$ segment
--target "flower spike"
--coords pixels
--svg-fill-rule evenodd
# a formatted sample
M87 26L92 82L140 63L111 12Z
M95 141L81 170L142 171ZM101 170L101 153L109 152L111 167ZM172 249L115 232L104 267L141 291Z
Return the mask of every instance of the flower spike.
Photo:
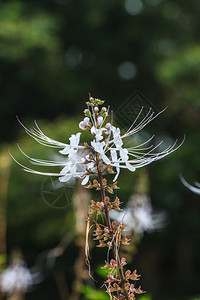
M104 267L110 270L104 283L106 290L112 300L135 300L136 295L143 293L140 286L136 289L136 282L140 276L137 271L123 270L127 263L125 258L119 255L120 245L130 245L130 240L124 233L125 229L124 215L120 221L111 221L110 216L110 212L117 212L121 214L120 200L117 196L113 201L109 195L114 193L119 187L116 180L120 174L120 169L127 169L132 172L155 161L163 158L179 148L183 144L185 137L178 145L178 138L173 144L168 146L163 150L159 151L159 148L163 141L153 145L154 134L148 139L139 144L133 144L128 147L125 146L126 138L133 136L140 131L158 116L166 110L166 108L155 114L151 107L140 122L141 115L144 111L144 107L141 108L137 116L125 134L121 134L121 130L113 125L113 111L108 107L102 106L105 102L99 99L91 97L89 92L89 101L86 102L87 107L84 111L84 118L79 124L79 129L89 131L92 137L92 141L81 144L81 131L71 135L68 143L59 142L45 135L38 125L34 120L34 127L29 129L21 122L17 115L17 120L24 129L27 134L40 144L48 147L59 148L60 159L48 160L31 157L24 152L18 144L17 145L19 150L28 160L33 165L47 168L47 172L42 171L27 167L17 161L9 151L10 154L14 161L20 165L25 172L47 176L54 176L59 178L60 182L66 183L75 178L81 179L81 183L85 188L100 191L101 201L97 201L91 200L87 220L85 253L87 266L88 265L90 269L89 256L89 243L88 238L89 232L92 228L96 228L93 233L94 239L98 242L97 247L107 247L107 260ZM142 229L152 227L155 225L152 219L148 219L146 214ZM139 207L135 214L136 219L144 215L144 211L141 211L141 207ZM107 178L103 177L106 173L114 177L113 182L109 183ZM90 226L90 215L96 214L96 220ZM181 180L185 185L194 190L182 177ZM48 171L53 167L59 168L57 172ZM100 215L102 223L97 223ZM110 259L111 251L114 258Z

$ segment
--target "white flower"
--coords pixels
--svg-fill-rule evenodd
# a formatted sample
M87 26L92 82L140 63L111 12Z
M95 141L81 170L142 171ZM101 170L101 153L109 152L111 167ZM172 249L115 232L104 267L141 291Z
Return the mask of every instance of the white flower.
M179 177L183 184L190 190L194 193L200 195L200 183L196 182L195 183L196 187L189 184L180 173Z
M17 163L23 167L24 171L36 174L50 176L54 176L59 177L60 182L66 182L73 178L82 178L86 182L85 178L89 179L86 173L87 166L82 159L82 158L86 156L88 152L84 146L79 146L79 144L81 133L77 133L76 135L72 135L69 139L71 144L66 144L53 140L48 137L41 131L36 122L36 128L29 130L19 121L21 125L25 128L25 130L30 136L43 145L51 147L60 148L64 149L58 152L64 155L68 155L66 160L60 160L62 161L54 160L52 161L48 160L44 160L32 158L23 152L19 145L18 146L19 150L28 158L31 163L37 165L41 166L54 167L63 167L61 171L57 173L47 172L43 172L37 171L22 165L18 161ZM81 158L79 152L79 151L83 151ZM15 161L15 158L11 155ZM81 169L80 167L81 164Z
M126 167L131 171L135 171L136 168L128 162L129 158L128 154L128 150L126 149L121 148L120 151L120 153L121 161L125 163Z
M80 141L80 139L81 133L77 133L75 136L73 133L69 139L70 141L70 145L67 145L63 150L59 151L61 154L68 154L72 151L70 150L77 149L78 149L78 145Z
M83 130L85 129L86 125L84 121L81 121L79 124L79 128Z
M106 163L104 164L110 164L110 160L109 159L106 155L105 153L105 149L104 149L106 144L104 143L106 142L98 142L92 141L91 144L92 148L93 146L94 151L99 153L100 154L100 158Z
M142 120L138 121L144 108L142 107L134 122L125 134L121 134L120 129L112 125L112 116L110 120L106 120L109 116L109 108L97 109L99 105L102 105L104 101L97 99L90 98L90 102L87 102L88 107L85 111L85 118L79 123L79 127L84 130L89 130L94 139L90 143L86 143L84 146L79 145L81 136L80 132L71 135L68 145L50 138L44 134L35 121L35 128L29 130L18 120L25 130L27 134L41 144L50 147L61 148L60 153L65 156L67 156L67 159L59 161L49 160L43 160L30 157L22 151L20 147L18 146L21 152L28 158L31 163L39 166L54 167L58 167L62 169L55 173L51 172L41 172L24 166L19 163L25 171L36 174L51 176L57 176L61 182L66 182L73 178L81 178L84 186L88 181L90 176L97 175L97 163L102 162L104 173L108 165L112 166L116 172L116 174L113 181L115 181L120 174L120 170L124 168L133 172L138 168L140 168L164 157L168 155L178 148L183 144L185 137L181 143L177 146L177 141L172 145L168 146L165 150L156 152L156 150L162 142L154 146L152 145L148 146L147 144L153 140L154 136L141 144L126 148L124 145L126 138L132 136L141 130L156 117L165 110L165 109L155 115L151 108ZM88 156L89 151L93 154Z
M145 230L146 231L153 231L157 229L160 229L164 227L166 221L166 217L164 213L160 212L161 213L155 213L151 212L153 211L150 200L148 196L144 194L136 194L131 197L131 198L127 206L124 210L119 212L115 211L110 212L111 218L115 219L119 222L123 221L124 224L128 232L135 231L133 232L137 235L141 237Z
M101 116L97 118L97 122L100 127L102 125L104 120L102 116Z
M117 181L116 180L118 177L120 172L119 161L117 157L117 151L115 149L111 149L112 166L113 165L115 167L116 171L116 175L113 180L113 181Z
M112 125L109 123L107 123L105 127L106 129L105 133L106 135L110 135L111 133L111 129Z
M115 145L117 149L120 149L123 144L122 139L120 135L120 130L119 128L115 128L113 125L111 128L111 130L113 134L113 140L109 143L112 143L112 141Z
M91 131L91 133L95 136L95 140L98 141L102 140L103 138L103 131L105 131L105 128L97 128L94 126L92 126Z
M85 117L84 120L79 123L79 128L83 130L88 126L89 126L90 119L87 117Z
M23 265L23 261L16 259L0 276L0 284L1 290L5 293L12 294L10 293L17 292L26 292L29 287L33 284L32 277L32 276L28 268Z

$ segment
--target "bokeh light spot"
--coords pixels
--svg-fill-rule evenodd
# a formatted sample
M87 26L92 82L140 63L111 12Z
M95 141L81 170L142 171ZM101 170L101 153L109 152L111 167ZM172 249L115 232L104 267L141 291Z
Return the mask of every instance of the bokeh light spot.
M163 1L161 0L146 0L146 2L148 5L152 5L153 6L157 5Z
M132 62L128 61L121 63L118 67L118 73L121 78L125 80L129 80L134 78L136 75L137 71L136 67Z
M166 3L163 10L164 16L168 18L169 19L174 19L172 20L178 19L181 13L181 9L179 5L176 3L168 2L170 3Z
M75 46L73 46L69 48L68 49L65 54L65 61L67 64L69 66L73 68L78 66L81 62L82 60L83 54L81 49Z
M84 51L78 47L76 46L72 46L68 48L65 54L64 59L67 65L72 68L75 68L79 66L83 68L88 69L94 66L96 59L96 58L93 52L88 51Z
M130 14L136 16L134 15L139 15L142 11L144 6L142 1L140 0L125 0L124 6L126 11Z
M175 49L175 45L174 45L173 41L167 39L163 39L159 41L157 47L156 47L159 53L166 55L170 55L170 54L174 53Z

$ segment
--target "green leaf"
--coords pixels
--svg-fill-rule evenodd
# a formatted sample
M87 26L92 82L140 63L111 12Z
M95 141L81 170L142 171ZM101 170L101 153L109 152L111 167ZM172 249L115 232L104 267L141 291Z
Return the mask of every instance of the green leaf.
M148 295L144 295L140 297L139 300L151 300L152 298Z
M109 296L105 293L107 292L97 291L94 289L88 286L84 285L82 285L81 290L81 291L85 296L87 300L109 300Z

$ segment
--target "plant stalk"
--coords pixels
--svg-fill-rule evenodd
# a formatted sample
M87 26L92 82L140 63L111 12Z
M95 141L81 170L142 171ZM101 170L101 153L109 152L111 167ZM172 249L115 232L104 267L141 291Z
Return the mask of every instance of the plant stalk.
M105 191L105 189L102 182L102 173L98 166L98 161L97 164L97 169L99 182L101 190L101 197L104 204L104 209L106 221L110 233L112 233L113 232L111 224L111 221L109 215L109 210L107 206L107 205L104 200L106 196ZM129 300L129 298L127 290L125 288L125 279L123 269L121 265L120 259L118 254L115 249L116 249L116 244L113 238L112 243L112 250L115 258L119 267L119 274L121 279L122 285L126 299L127 300Z

